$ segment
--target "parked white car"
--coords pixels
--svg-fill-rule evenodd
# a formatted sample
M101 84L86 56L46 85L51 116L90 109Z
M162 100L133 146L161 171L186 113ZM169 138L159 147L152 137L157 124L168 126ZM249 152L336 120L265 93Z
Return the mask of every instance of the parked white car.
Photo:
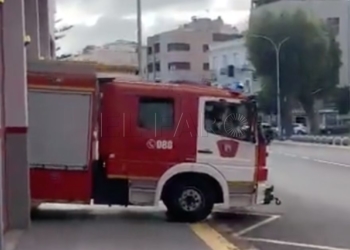
M307 134L307 129L303 124L299 123L294 123L293 126L293 133L299 135L303 135Z

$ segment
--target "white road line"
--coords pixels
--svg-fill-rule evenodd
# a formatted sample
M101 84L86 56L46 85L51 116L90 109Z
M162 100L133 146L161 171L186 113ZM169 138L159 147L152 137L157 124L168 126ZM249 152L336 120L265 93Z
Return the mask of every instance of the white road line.
M350 165L339 163L322 160L314 159L312 160L316 162L323 163L333 165L340 166L348 168L350 168Z
M243 237L242 239L249 241L255 242L259 242L275 244L281 245L292 246L296 247L307 248L323 250L350 250L350 249L333 247L327 246L317 245L301 243L284 241L279 240L265 239L259 238L255 238Z
M285 153L279 153L279 154L290 157L298 158L306 160L309 160L317 162L331 165L344 167L346 168L350 168L350 165L341 163L334 162L322 160L317 159L313 159L309 157L305 156L298 156L293 154Z
M282 153L283 155L291 157L297 157L297 155L288 153Z
M286 146L290 145L294 146L298 146L315 147L321 147L326 149L327 148L339 149L346 150L350 150L350 148L349 146L333 145L324 144L308 143L302 143L294 142L290 141L280 142L275 141L274 145L278 146L279 145Z
M277 214L270 214L266 212L266 213L261 212L252 210L237 210L233 213L238 214L245 215L249 215L267 217L277 216L281 217L281 215Z
M231 213L234 215L249 215L258 216L267 217L278 216L280 217L281 215L276 214L272 214L260 212L252 210L236 209L238 208L232 209L222 209L219 207L218 207L214 209L214 212L220 213L224 213L226 214Z
M270 217L249 227L239 231L239 232L233 234L236 236L242 236L242 235L247 233L258 228L270 223L280 218L282 216L278 215L274 215Z

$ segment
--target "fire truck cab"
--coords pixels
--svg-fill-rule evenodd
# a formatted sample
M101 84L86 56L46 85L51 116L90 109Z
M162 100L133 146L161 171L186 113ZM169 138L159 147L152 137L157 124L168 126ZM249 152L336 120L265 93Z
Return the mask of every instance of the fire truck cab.
M161 201L167 208L169 218L184 221L199 221L205 219L216 204L225 209L263 204L268 204L275 199L272 186L267 183L268 171L266 164L266 145L258 125L255 99L238 93L213 87L131 81L120 79L98 78L94 69L88 66L63 62L53 62L37 61L29 63L28 74L29 124L29 156L31 183L31 195L33 203L55 202L116 205L158 206Z

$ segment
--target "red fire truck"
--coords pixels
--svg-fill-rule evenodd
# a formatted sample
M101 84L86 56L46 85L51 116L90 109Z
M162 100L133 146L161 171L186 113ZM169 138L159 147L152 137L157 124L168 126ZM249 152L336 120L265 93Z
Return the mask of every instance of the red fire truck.
M212 87L180 84L150 83L98 77L94 69L89 66L73 63L36 61L28 65L29 155L31 186L31 195L33 204L52 202L117 205L157 206L162 201L166 207L170 218L183 221L199 221L205 219L211 212L215 204L224 209L262 204L268 204L277 199L273 194L273 186L267 183L268 171L266 164L266 146L258 126L256 104L254 99L235 92Z

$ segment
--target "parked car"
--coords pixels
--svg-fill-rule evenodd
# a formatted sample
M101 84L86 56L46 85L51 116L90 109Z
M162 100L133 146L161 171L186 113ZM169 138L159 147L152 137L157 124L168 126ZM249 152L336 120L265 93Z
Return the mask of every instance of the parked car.
M299 135L303 135L307 134L307 129L303 124L299 123L294 123L293 126L293 133Z

